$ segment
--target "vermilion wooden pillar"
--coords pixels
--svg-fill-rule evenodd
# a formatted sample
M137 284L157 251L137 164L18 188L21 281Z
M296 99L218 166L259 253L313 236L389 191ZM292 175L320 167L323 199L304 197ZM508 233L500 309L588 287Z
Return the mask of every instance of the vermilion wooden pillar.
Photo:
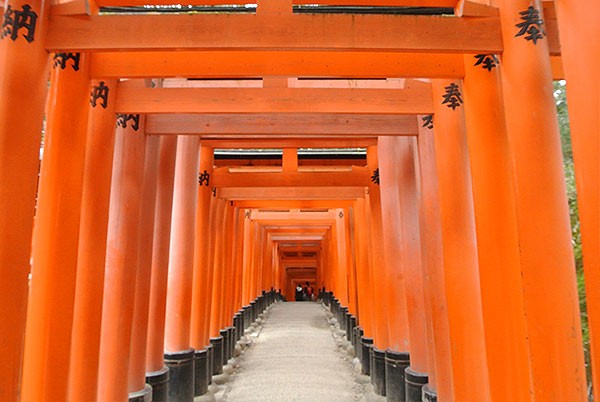
M175 165L177 142L177 136L164 136L160 138L160 143L158 159L157 188L154 222L149 303L149 311L146 356L146 374L147 382L153 386L153 401L160 401L165 399L166 389L165 381L168 370L164 363L164 337L169 254Z
M426 383L429 370L428 359L428 348L425 311L425 304L421 247L418 211L418 187L415 162L416 156L416 137L397 137L398 149L397 160L399 177L401 220L403 252L402 257L406 279L410 286L406 288L407 308L409 326L410 348L410 366L406 369L407 401L412 397L420 401L422 384Z
M235 283L234 312L239 311L243 305L242 297L243 279L243 265L244 243L244 235L246 216L246 209L236 208L236 236L235 245L236 243L235 252L235 268L234 279Z
M253 240L252 235L252 230L253 224L250 218L250 211L248 210L246 217L244 221L244 242L243 261L242 284L242 302L243 306L247 306L250 301L250 279L251 269L252 247Z
M131 286L135 281L138 255L141 200L140 195L142 191L146 137L134 131L130 124L125 128L117 127L115 139L115 147L108 226L104 296L103 300L97 400L101 401L116 400L123 401L128 398L128 383L127 376L131 343L131 326L134 308L135 288Z
M221 264L223 271L221 286L221 298L222 302L221 306L220 315L221 331L230 325L232 315L229 309L232 296L233 274L232 268L233 248L232 250L233 236L233 225L235 208L231 205L229 201L225 201L225 220L221 230L223 241L222 255Z
M382 196L381 201L385 258L386 278L385 282L386 296L389 301L387 309L389 316L394 318L389 323L390 350L398 352L409 352L409 342L405 273L405 262L403 254L402 222L400 207L400 192L401 184L398 176L399 156L398 137L379 137L378 146L379 165Z
M377 176L377 179L370 180L368 188L369 192L366 198L367 212L367 221L371 228L370 239L370 254L372 278L373 311L374 317L373 337L375 347L381 350L385 350L389 345L388 329L387 324L388 320L385 307L389 303L386 299L386 293L380 294L380 290L385 286L385 270L382 266L385 264L383 244L382 215L381 217L381 198L379 186L379 176L377 152L377 146L371 146L367 148L367 165L373 176Z
M576 281L560 141L553 90L547 39L543 28L540 1L502 0L499 5L504 47L501 66L508 137L512 152L516 183L517 219L528 333L530 344L534 399L581 401L586 399L586 384Z
M38 1L11 0L4 2L0 9L0 15L4 16L8 5L14 10L23 11L26 4L37 16L36 23L29 28L25 27L10 35L0 38L0 123L0 277L0 330L3 339L0 343L0 353L3 357L3 363L0 369L0 400L18 401L23 354L24 336L27 310L28 280L30 265L33 222L38 178L40 146L46 96L48 88L48 54L44 47L46 27L50 2ZM24 23L33 23L31 19Z
M435 121L435 143L437 174L439 182L439 197L443 246L444 272L452 358L453 401L490 400L488 375L477 256L477 247L473 206L471 178L469 172L469 160L465 134L464 118L461 101L462 97L460 82L453 82L445 80L432 80Z
M348 305L349 311L353 316L358 317L358 308L356 268L356 264L353 237L354 237L353 218L353 211L351 207L347 207L342 210L344 215L344 224L346 228L345 233L345 239L347 251L348 287ZM318 267L317 269L316 276L317 284L319 283L320 273Z
M158 166L158 160L160 137L150 136L146 140L146 146L143 184L141 196L144 201L141 206L140 223L139 247L135 285L135 296L134 313L132 321L132 340L129 358L128 387L131 399L135 397L139 398L152 393L152 387L146 384L146 357L151 286L153 240L155 228L155 211L157 190ZM141 116L142 121L146 116ZM143 136L143 131L139 134ZM140 128L143 130L143 124Z
M116 80L108 80L104 83L109 89L106 107L89 105L86 149L77 262L77 271L69 372L68 401L88 400L95 401L98 382L98 367L106 250L111 181L115 138L115 120L114 107L116 96ZM92 80L92 88L100 85L100 80Z
M200 150L200 159L198 179L198 201L196 211L194 269L193 276L190 344L196 351L195 395L201 395L207 392L207 388L212 374L212 368L209 364L208 353L208 347L210 343L209 327L210 323L210 312L212 289L212 283L211 276L212 268L209 264L210 256L210 235L209 231L212 191L210 178L212 174L214 161L212 148L201 145Z
M453 375L449 325L448 306L446 297L441 218L436 160L436 155L432 125L420 123L428 116L418 116L419 122L418 151L418 174L420 181L417 194L419 199L419 214L422 264L424 277L425 313L428 317L429 365L429 374L428 383L424 388L424 394L429 397L437 396L440 401L451 400L454 394L453 389Z
M87 132L87 119L89 104L89 81L87 56L82 54L76 71L71 65L64 68L56 66L52 71L43 160L41 169L33 239L32 272L25 339L22 391L21 397L23 401L43 400L66 400L69 371L71 332L73 313L83 175Z
M180 136L177 141L177 151L175 172L170 244L168 284L166 310L165 333L165 360L170 370L169 385L169 399L176 401L192 401L194 394L194 351L190 346L190 331L194 250L195 229L194 224L197 199L197 175L199 159L199 137L187 136Z
M491 396L493 400L528 400L531 390L529 354L522 289L522 281L517 230L514 175L512 169L504 116L499 67L483 68L482 64L476 65L481 56L464 55L465 66L464 93L467 134L472 178L482 302L487 349Z
M222 263L224 243L222 230L225 220L226 212L225 200L219 198L217 202L215 220L215 224L211 229L211 236L214 236L213 266L209 267L213 270L212 292L211 315L211 325L210 336L218 339L221 328L221 320L222 298L223 274L224 276Z
M355 217L355 235L357 267L357 286L359 323L363 330L366 337L373 337L373 300L372 277L368 256L368 241L370 233L366 217L366 204L364 199L360 198L355 201L354 209Z
M335 209L338 215L332 228L333 232L332 241L336 251L336 283L338 287L336 295L342 306L347 307L349 299L348 296L348 286L347 282L348 274L348 267L349 261L347 253L346 232L347 228L345 224L345 217L343 209Z
M555 4L560 32L561 52L564 69L567 81L567 95L577 192L586 285L586 297L592 359L592 371L594 395L595 400L600 400L600 285L600 236L598 229L600 222L600 171L598 164L600 149L600 86L592 84L600 82L600 70L599 66L600 42L596 40L586 40L586 38L596 38L600 36L600 26L597 22L600 14L600 3L592 0L584 1L575 1L555 0Z

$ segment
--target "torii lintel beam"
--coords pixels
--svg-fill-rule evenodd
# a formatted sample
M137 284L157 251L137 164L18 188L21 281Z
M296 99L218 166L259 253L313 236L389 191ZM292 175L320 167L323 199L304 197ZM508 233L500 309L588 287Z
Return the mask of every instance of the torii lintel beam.
M83 17L57 16L50 17L46 48L52 52L162 50L174 49L185 50L300 50L444 52L457 53L486 53L501 54L503 50L499 17L465 18L440 16L337 14L219 14L142 15L108 15ZM551 19L546 24L551 54L559 54L559 46L556 25Z
M233 149L267 149L273 147L273 139L250 137L246 136L242 138L235 136L231 139L223 139L220 135L218 139L202 139L201 145L210 148ZM326 136L328 137L311 138L291 136L287 137L278 138L277 142L277 146L281 148L340 148L340 139L335 137ZM365 148L369 146L377 144L377 137L363 138L350 138L344 137L343 148ZM217 158L216 162L218 165L219 161Z
M232 201L243 200L352 200L364 198L365 194L365 187L268 187L264 188L248 187L227 187L219 189L217 196L223 199Z
M351 170L346 171L298 172L239 172L231 173L227 167L214 169L212 180L212 185L217 188L250 186L263 187L333 187L337 186L346 187L367 187L370 181L372 173L367 168L353 166Z
M417 88L393 89L336 89L314 88L145 88L120 85L115 106L117 113L284 113L303 113L346 114L350 113L395 115L402 114L431 114L433 110L431 90L429 86L421 86Z
M362 52L304 51L205 51L201 52L189 51L158 51L154 52L102 52L92 54L91 77L114 78L194 77L215 78L244 78L272 76L305 77L341 77L352 78L356 77L371 78L404 77L454 78L464 76L463 56L459 54L439 53Z
M369 137L383 135L416 135L418 131L417 119L413 116L407 115L351 114L317 114L313 113L293 114L289 113L275 114L262 113L244 114L179 114L175 115L159 114L149 114L146 118L145 132L149 135L165 135L165 134L210 136L221 135L249 136L265 134L272 135L298 136L311 135L336 135Z

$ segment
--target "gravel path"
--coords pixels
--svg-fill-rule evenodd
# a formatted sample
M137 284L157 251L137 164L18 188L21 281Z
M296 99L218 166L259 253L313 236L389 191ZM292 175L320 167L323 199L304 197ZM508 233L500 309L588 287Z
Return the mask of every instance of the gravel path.
M267 320L250 348L245 351L238 359L239 366L228 383L222 400L229 402L290 402L294 401L319 402L354 402L360 398L362 387L356 383L351 364L336 349L336 345L324 311L320 304L308 302L277 303L269 311Z

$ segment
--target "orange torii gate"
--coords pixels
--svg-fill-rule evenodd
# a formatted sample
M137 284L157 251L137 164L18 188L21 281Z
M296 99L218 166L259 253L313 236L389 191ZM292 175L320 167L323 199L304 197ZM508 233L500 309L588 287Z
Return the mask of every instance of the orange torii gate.
M600 320L598 222L598 151L600 88L599 4L592 0L410 0L344 1L344 6L390 7L401 14L319 14L303 11L304 1L259 2L254 13L118 14L102 8L142 6L144 2L75 0L63 2L7 0L0 15L0 306L0 351L6 362L0 370L0 399L9 401L60 400L146 400L154 387L155 399L186 400L205 393L212 374L218 374L231 355L235 338L274 296L282 241L301 241L312 228L288 212L286 226L298 226L285 236L253 216L268 208L327 210L339 216L313 239L321 244L316 270L334 293L326 302L348 323L345 330L362 335L355 344L376 391L392 400L586 400L586 388L577 293L557 123L551 83L553 77L567 80L582 236L591 343L594 392L599 399L598 329ZM281 168L239 171L214 159L214 148L283 148ZM368 148L364 161L326 162L337 169L309 169L299 158L297 148ZM402 15L405 6L429 8L454 15ZM163 78L191 77L179 87ZM42 130L45 140L41 168L39 151ZM336 7L341 2L329 0L319 5Z

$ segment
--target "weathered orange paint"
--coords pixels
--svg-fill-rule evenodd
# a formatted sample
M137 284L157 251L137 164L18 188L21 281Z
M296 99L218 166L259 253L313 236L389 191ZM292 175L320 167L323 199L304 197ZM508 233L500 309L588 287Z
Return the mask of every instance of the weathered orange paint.
M358 320L360 325L363 329L366 337L373 337L373 311L374 305L373 298L372 277L368 255L369 240L369 228L366 217L366 204L365 199L360 198L355 201L354 211L355 227L355 243L356 247L355 251L357 268L356 267L358 306Z
M125 128L117 128L115 136L115 145L108 227L105 277L103 297L97 401L126 400L128 393L128 358L131 345L132 321L134 310L135 289L130 285L135 282L138 254L138 243L141 202L140 194L142 190L145 149L145 137L139 135L129 126Z
M303 76L316 77L376 78L399 77L425 77L440 78L463 77L464 73L461 54L370 51L346 51L342 52L330 51L260 51L262 52L228 50L224 51L216 50L199 52L190 51L134 52L99 52L93 54L92 77L121 77L125 75L136 78L201 76L208 78L225 78L278 76L291 77Z
M432 129L420 126L419 130L418 143L418 175L420 180L418 188L422 267L424 276L425 314L429 317L427 321L428 327L429 359L428 386L437 393L440 401L451 400L454 394L453 387L452 359L449 327L448 306L445 287L445 277L443 255L441 216L439 201L439 187L438 183L434 137ZM420 119L425 116L418 116Z
M410 350L406 293L408 289L404 289L406 285L405 274L406 265L403 255L403 239L402 230L404 223L401 217L400 202L400 193L402 186L399 176L398 168L399 164L396 159L399 154L398 138L379 137L378 142L378 154L380 177L380 185L382 194L381 201L383 228L383 235L385 258L385 297L388 301L387 311L390 316L395 318L389 320L388 326L390 341L390 349L394 351L406 351Z
M141 196L144 201L141 206L140 220L139 249L137 262L136 279L134 283L135 290L134 313L132 320L132 336L131 349L129 354L128 389L130 393L144 390L145 384L147 342L149 322L149 306L151 290L152 258L154 232L156 227L155 222L155 212L157 193L157 187L160 137L147 137L142 188ZM145 116L140 116L140 131L144 128L143 121ZM143 131L137 133L141 135Z
M513 157L514 172L516 181L516 204L523 287L528 332L533 383L533 399L538 400L558 400L581 401L586 400L586 384L581 335L580 316L565 182L563 172L560 140L553 91L547 39L538 40L536 44L516 35L518 31L515 25L520 22L520 13L532 6L540 11L541 1L503 0L499 4L504 46L501 67L508 138Z
M213 273L212 282L212 297L210 315L210 337L220 337L219 332L222 328L221 318L222 298L223 297L222 290L223 266L221 265L223 245L222 233L221 229L225 219L225 201L219 198L216 202L214 221L214 226L211 222L211 235L214 239L214 245L212 249L213 259L211 269Z
M192 296L192 284L193 272L195 228L193 224L196 212L197 194L197 173L199 161L199 140L195 137L187 137L183 136L178 138L175 170L173 204L170 245L168 284L165 329L165 351L174 352L187 350L190 346L190 328Z
M86 56L82 55L79 71L67 68L63 70L58 67L52 69L44 151L40 173L38 196L32 246L32 265L30 291L27 314L21 397L23 401L44 400L65 400L67 395L72 327L77 264L77 254L84 165L87 133L89 81ZM61 367L60 371L53 368Z
M48 89L48 54L44 48L49 2L13 0L0 6L0 13L4 13L4 7L10 5L15 9L20 9L25 4L29 4L38 17L35 41L30 43L20 36L14 41L7 37L0 39L0 126L0 277L0 329L3 339L0 343L0 353L3 357L3 363L0 369L0 400L15 401L19 399L26 318L33 222L39 167L39 153L44 112L44 103Z
M168 276L169 249L170 239L174 181L177 141L177 137L162 137L160 141L158 168L156 204L154 220L154 233L152 249L152 260L147 341L146 358L146 372L153 372L161 370L164 365L164 344L166 301Z
M379 186L374 181L370 181L368 187L368 195L365 197L367 210L367 222L371 229L369 239L369 255L371 270L371 279L373 311L374 316L373 327L373 333L374 345L381 350L385 350L389 345L388 319L385 314L387 301L385 297L379 297L379 291L389 285L386 281L385 270L384 266L385 262L384 250L383 229L381 210L381 196ZM369 146L367 149L367 166L371 170L373 175L378 167L377 146Z
M439 198L443 246L444 274L452 358L453 401L489 400L490 396L478 269L477 250L471 180L462 106L452 109L442 103L446 87L451 85L452 81L432 80L434 98L436 131L434 129L437 174L439 183Z
M501 81L498 67L489 71L473 64L474 56L465 55L464 96L467 136L472 179L482 303L490 384L490 395L493 400L529 400L531 391L529 353L523 296L523 287L517 227L514 174L512 169L510 152L504 119Z
M212 175L213 161L213 149L200 144L200 160L199 171L202 175L205 171L209 176L209 181L199 184L198 193L198 201L196 211L196 227L193 281L190 338L191 346L197 350L203 350L209 343L209 331L210 315L206 311L210 311L212 287L209 272L212 271L209 262L209 239L211 235L209 231L212 191L210 185L210 179Z
M110 89L107 108L98 107L89 109L85 158L85 165L83 169L84 179L82 193L81 214L77 260L77 271L69 372L69 384L67 400L72 401L88 400L95 401L98 381L98 367L106 253L108 220L115 137L114 98L116 94L116 81L108 79L105 83ZM92 86L99 85L99 81L93 80Z

